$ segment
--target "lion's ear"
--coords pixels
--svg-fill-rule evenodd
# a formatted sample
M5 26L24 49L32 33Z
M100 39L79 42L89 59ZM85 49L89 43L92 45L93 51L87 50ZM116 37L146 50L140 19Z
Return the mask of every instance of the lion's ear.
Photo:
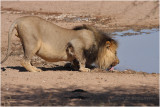
M110 41L106 41L106 46L108 49L111 45L111 42Z

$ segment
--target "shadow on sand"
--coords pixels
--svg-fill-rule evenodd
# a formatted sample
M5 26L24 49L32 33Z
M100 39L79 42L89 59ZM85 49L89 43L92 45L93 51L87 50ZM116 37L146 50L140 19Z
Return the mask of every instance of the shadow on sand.
M128 89L121 87L116 87L112 88L108 87L104 88L104 92L90 92L82 89L76 88L75 87L77 86L71 86L67 88L63 88L59 89L53 88L49 89L35 88L28 86L13 86L16 88L12 88L8 90L7 91L5 87L2 87L2 101L1 105L6 106L65 106L69 105L78 106L132 106L139 106L143 105L150 106L158 106L159 104L159 97L158 92L154 90L156 89L153 87L146 87L148 86L142 87L135 87L135 86L127 88Z
M51 68L50 66L50 68L42 67L36 67L42 70L43 71L75 71L73 68L68 65L64 65L66 66L56 66ZM2 67L1 70L4 71L6 70L6 68L14 69L19 71L20 72L28 72L24 67L20 66L10 66L6 67Z

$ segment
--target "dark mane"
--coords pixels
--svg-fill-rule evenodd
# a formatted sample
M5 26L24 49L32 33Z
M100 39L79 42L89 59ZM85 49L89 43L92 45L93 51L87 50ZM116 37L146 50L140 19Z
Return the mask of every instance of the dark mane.
M88 30L87 26L85 25L81 25L83 26L77 26L72 29L73 30L78 30L87 29Z
M99 41L101 41L100 43L101 45L105 45L106 41L110 41L111 43L111 41L117 46L118 46L118 42L111 37L110 34L100 31L99 32L100 37L101 35L101 40Z
M85 25L85 24L81 26L77 26L72 29L73 30L83 30L84 29L92 31L94 34L98 43L99 43L99 46L101 46L105 45L106 41L110 41L114 42L115 45L118 46L118 42L116 40L112 39L112 36L111 38L110 34L104 32L93 27L89 25Z

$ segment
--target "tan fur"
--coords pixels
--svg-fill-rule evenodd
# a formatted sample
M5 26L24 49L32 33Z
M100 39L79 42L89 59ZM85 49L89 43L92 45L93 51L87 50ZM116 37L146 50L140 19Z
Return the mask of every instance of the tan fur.
M105 69L111 66L114 66L118 64L119 62L119 61L115 53L117 49L117 45L113 42L111 42L109 47L108 48L107 50L105 46L104 47L100 47L98 54L97 61L96 62L99 66L100 68Z
M18 19L12 24L9 32L8 35L9 42L8 43L8 49L6 57L2 61L1 63L5 62L7 59L9 55L11 41L10 40L13 32L15 28L16 32L15 35L19 37L22 43L24 51L24 57L21 62L22 66L24 66L28 71L32 72L36 72L41 71L41 70L31 65L30 62L31 59L35 54L47 61L53 62L62 61L70 61L74 63L75 62L79 62L79 70L82 71L90 71L90 69L86 68L86 64L90 64L94 62L98 63L99 67L104 68L108 68L113 65L115 66L117 64L116 60L118 59L115 54L115 52L117 48L117 42L112 39L108 37L105 40L105 35L101 33L97 30L96 29L85 25L81 27L83 28L77 29L68 29L62 28L56 25L38 17L32 16L25 16L27 17L22 17ZM107 49L104 44L100 44L104 42L105 41L104 40L110 41L108 42L111 43Z

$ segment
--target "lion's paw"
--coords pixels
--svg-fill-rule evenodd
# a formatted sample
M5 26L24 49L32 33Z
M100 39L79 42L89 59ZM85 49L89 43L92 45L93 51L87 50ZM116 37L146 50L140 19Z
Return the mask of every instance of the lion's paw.
M31 67L33 68L35 72L42 72L42 70L37 68L33 66Z
M83 72L90 72L91 70L87 68L81 68L80 71Z

